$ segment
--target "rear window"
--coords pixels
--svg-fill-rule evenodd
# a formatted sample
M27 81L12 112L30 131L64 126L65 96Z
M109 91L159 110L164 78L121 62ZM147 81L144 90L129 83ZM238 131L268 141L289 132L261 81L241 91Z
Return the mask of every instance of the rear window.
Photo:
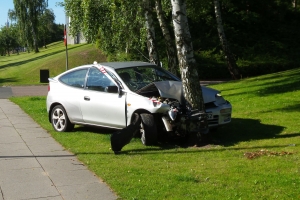
M86 75L88 69L83 69L74 71L71 72L66 74L59 78L60 81L67 85L79 88L84 88L85 79Z

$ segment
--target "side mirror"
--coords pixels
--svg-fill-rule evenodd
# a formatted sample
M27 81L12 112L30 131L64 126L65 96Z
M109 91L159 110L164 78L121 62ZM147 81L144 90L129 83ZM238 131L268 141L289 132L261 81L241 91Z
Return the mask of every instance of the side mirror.
M119 88L116 86L107 86L105 89L106 92L111 93L118 93L119 92Z

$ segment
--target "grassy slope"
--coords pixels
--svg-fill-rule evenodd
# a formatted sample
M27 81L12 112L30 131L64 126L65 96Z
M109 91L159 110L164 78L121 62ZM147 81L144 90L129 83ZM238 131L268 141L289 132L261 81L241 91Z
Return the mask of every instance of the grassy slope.
M19 55L13 54L10 56L0 56L0 85L33 85L40 84L40 69L48 69L50 73L50 77L58 74L66 70L66 58L65 47L62 42L57 42L49 45L47 49L40 49L40 52L36 54L34 53L22 53ZM106 57L101 54L102 53L90 44L79 44L77 45L68 45L68 56L69 68L71 68L82 64L93 63L96 59L96 61L101 62L106 61Z
M219 129L214 135L214 139L219 141L218 144L213 144L200 148L185 148L174 145L167 145L144 147L138 139L133 139L130 144L124 147L121 155L114 155L110 148L110 131L103 129L95 129L78 126L71 133L58 133L54 131L47 119L45 104L45 97L31 97L13 98L12 100L17 103L50 133L58 141L67 149L76 154L78 158L107 183L124 199L299 199L300 173L300 126L298 121L300 108L299 100L300 92L300 86L299 82L300 69L211 86L222 91L222 95L233 104L233 118L232 123ZM245 155L259 156L253 159L248 159Z

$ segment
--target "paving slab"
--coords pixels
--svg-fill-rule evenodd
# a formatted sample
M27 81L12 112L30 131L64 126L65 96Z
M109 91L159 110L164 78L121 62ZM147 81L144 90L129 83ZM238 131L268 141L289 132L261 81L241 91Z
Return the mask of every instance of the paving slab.
M25 113L18 106L7 99L0 99L0 200L27 200L31 199L50 200L71 200L94 199L114 200L119 197L109 188L109 186L93 173L87 169L87 167L77 159L75 155L68 151L53 139L49 133L43 129L32 119Z

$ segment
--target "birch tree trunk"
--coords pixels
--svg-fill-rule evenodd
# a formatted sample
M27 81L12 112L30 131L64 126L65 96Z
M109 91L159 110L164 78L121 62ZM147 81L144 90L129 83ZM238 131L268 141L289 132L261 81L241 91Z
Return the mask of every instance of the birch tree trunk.
M293 5L295 12L297 8L297 0L293 0Z
M185 0L171 0L172 8L172 18L174 29L176 44L178 60L179 60L179 65L183 87L184 96L187 102L192 110L198 110L201 114L203 120L202 124L198 123L197 126L201 128L203 134L208 132L207 118L205 112L205 107L203 98L202 93L202 88L201 88L197 70L197 66L196 61L194 57L193 47L186 13L186 5Z
M160 66L160 62L159 57L157 50L155 39L155 31L153 21L153 16L151 8L151 1L149 0L143 0L145 12L145 21L147 32L147 47L148 49L150 62L154 63L159 66Z
M178 62L176 51L176 47L173 40L172 41L171 36L167 26L166 20L164 16L164 12L163 12L161 4L161 0L155 0L155 6L158 20L164 37L167 50L168 64L168 70L172 72L172 73L176 75L177 74Z
M217 28L220 40L225 56L226 61L227 63L228 69L233 79L237 79L240 78L240 74L237 67L235 59L233 55L230 50L229 45L227 41L223 27L220 9L219 0L214 0L215 13L216 17L217 24Z

